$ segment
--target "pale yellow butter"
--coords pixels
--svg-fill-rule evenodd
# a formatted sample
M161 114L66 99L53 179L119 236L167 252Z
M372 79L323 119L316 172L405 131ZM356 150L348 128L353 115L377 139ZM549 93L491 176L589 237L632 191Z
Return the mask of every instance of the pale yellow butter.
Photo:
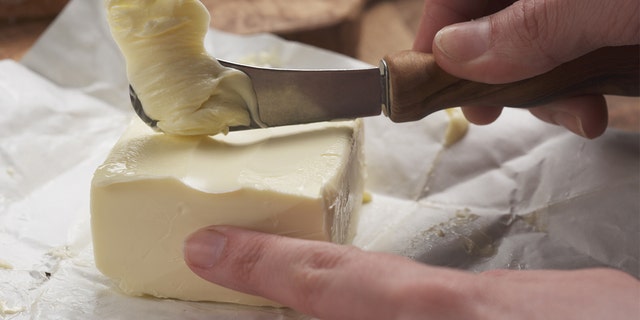
M135 118L129 128L112 150L105 162L96 171L92 182L91 195L92 230L96 264L100 271L114 280L123 292L133 295L146 294L187 300L228 302L255 305L274 305L271 301L235 292L202 280L190 271L183 261L183 241L192 232L209 225L235 225L265 232L301 238L346 243L352 238L357 212L362 201L363 185L362 130L360 121L332 122L234 132L226 136L177 137L155 132Z
M449 123L446 130L443 144L445 147L449 147L461 140L465 136L468 131L469 123L462 112L461 108L451 108L447 109L444 109L449 119Z
M104 0L111 32L126 60L127 74L129 80L143 106L145 113L152 119L158 121L157 126L162 132L178 135L212 135L222 132L227 133L229 126L247 126L250 122L250 112L256 113L257 102L251 81L247 75L237 70L224 67L206 52L203 41L208 28L210 19L208 10L199 0Z

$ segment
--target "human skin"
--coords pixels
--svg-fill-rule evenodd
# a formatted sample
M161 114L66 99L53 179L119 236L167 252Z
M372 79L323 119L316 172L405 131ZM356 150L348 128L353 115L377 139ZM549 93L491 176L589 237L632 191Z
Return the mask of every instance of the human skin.
M433 53L438 64L445 70L459 77L486 83L506 83L520 80L544 73L563 63L601 47L610 46L631 45L640 43L640 6L638 0L523 0L519 1L489 0L426 0L424 13L414 45L415 50ZM607 127L607 106L603 96L582 96L556 101L541 107L530 109L531 113L544 121L560 125L583 137L594 138L602 134ZM486 107L476 108L467 106L462 109L469 121L478 124L492 123L500 114L502 107Z
M212 226L196 232L185 241L185 261L194 273L207 280L232 289L268 298L309 315L328 320L353 319L601 319L640 319L640 280L620 271L609 269L590 269L571 271L545 270L532 271L498 270L475 274L464 271L426 265L395 255L362 251L354 247L289 238L225 226ZM600 47L640 43L640 3L636 0L536 0L506 1L470 0L425 0L425 11L414 49L434 53L437 63L448 72L463 78L490 83L512 82L543 73L564 62ZM588 138L598 137L605 130L607 123L606 103L602 96L583 96L554 102L531 110L534 115L545 121L561 125L575 133ZM502 108L468 107L463 110L470 121L480 124L490 123L499 116ZM463 24L456 23L477 19Z
M200 230L189 237L185 244L185 258L188 266L198 275L207 280L232 289L268 298L306 314L326 320L355 319L387 320L392 319L578 319L637 319L640 315L640 282L628 274L610 269L592 269L576 271L528 271L496 270L478 274L421 264L404 257L383 253L366 252L355 247L283 237L226 226L216 226Z

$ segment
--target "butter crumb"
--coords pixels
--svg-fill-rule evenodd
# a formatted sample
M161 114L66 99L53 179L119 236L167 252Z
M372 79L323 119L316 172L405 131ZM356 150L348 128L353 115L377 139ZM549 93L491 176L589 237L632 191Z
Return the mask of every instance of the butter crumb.
M239 63L243 64L263 67L270 68L278 68L282 66L282 62L280 61L279 54L273 52L263 51L247 55L239 60Z
M464 116L460 108L451 108L445 110L449 119L449 124L446 130L445 134L445 138L443 144L446 148L456 143L464 137L468 131L469 123Z
M53 248L47 252L47 255L57 259L67 259L75 257L78 254L74 252L67 246L61 246L63 247L59 247Z
M12 270L15 267L9 263L3 260L0 260L0 269Z
M362 198L362 203L365 204L370 203L372 200L372 194L369 192L364 190Z
M26 310L26 307L22 306L17 307L9 307L7 306L5 301L0 300L0 315L4 316L5 315L11 315L16 314L22 312Z

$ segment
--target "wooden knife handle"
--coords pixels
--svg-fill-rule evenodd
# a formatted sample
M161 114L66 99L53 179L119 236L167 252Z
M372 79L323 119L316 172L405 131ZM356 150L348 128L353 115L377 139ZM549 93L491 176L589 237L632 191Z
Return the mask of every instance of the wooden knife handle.
M531 107L549 102L558 98L592 94L602 94L636 96L640 95L640 46L607 47L599 49L561 65L545 74L516 82L503 84L486 84L460 79L445 72L436 64L433 55L414 51L404 51L384 57L389 78L390 107L387 115L395 122L404 122L418 120L438 110L459 106L490 106Z

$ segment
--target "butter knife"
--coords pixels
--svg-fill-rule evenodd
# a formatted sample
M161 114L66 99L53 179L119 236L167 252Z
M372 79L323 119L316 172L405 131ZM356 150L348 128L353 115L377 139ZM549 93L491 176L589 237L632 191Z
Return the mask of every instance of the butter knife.
M416 121L438 110L464 105L487 106L502 106L523 108L534 107L559 98L593 94L640 96L640 45L601 48L565 63L546 73L525 80L502 84L487 84L461 79L447 73L436 64L433 55L414 51L403 51L383 57L378 68L334 70L294 70L256 67L219 60L222 65L243 71L251 78L257 97L259 113L253 115L250 127L230 127L231 131L236 130L375 116L382 113L395 122ZM132 104L137 113L148 125L155 126L154 120L147 117L134 91L130 88Z

